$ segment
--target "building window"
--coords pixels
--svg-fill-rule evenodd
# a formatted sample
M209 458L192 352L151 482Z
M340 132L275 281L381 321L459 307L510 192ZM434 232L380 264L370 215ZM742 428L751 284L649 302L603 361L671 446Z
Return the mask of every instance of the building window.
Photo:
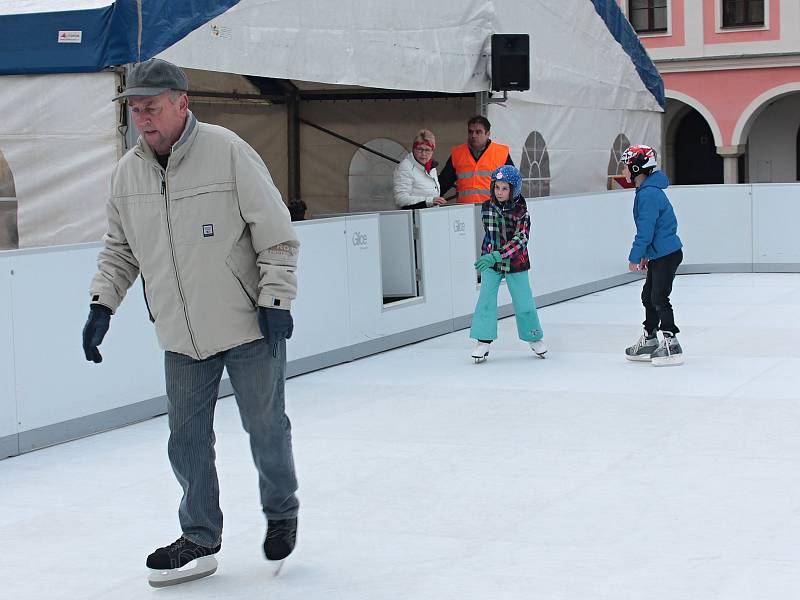
M764 16L764 0L722 0L723 16L723 28L756 27L763 27L765 23Z
M629 19L634 29L638 33L660 33L667 32L668 28L667 10L668 0L629 0L628 9Z
M524 146L520 168L523 179L523 197L530 198L550 196L550 179L549 156L544 138L538 131L534 131L528 137Z

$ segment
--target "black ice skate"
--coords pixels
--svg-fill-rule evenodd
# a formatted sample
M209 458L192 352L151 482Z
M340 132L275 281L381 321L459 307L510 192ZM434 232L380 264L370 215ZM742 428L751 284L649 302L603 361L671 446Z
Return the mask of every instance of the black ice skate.
M651 363L655 366L668 366L681 365L684 361L682 349L675 335L664 331L663 338L661 343L651 356Z
M636 343L625 350L626 358L632 361L636 361L651 362L651 353L655 352L659 344L658 339L655 333L651 336L645 331L640 337Z
M281 569L284 560L293 550L296 544L297 518L293 518L282 520L274 520L268 519L268 529L263 545L264 553L273 571L273 575L277 576Z
M178 584L202 578L213 574L217 569L218 563L213 554L219 552L221 545L211 548L198 545L182 537L169 546L159 548L148 556L146 565L151 571L148 583L153 587L164 587Z

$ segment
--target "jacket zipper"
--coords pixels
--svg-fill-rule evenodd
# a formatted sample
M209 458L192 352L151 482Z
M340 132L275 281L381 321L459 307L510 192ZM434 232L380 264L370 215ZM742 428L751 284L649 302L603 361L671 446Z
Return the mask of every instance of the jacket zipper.
M199 360L200 358L200 353L197 346L189 318L186 300L182 288L175 252L172 233L169 203L168 192L166 181L166 175L164 170L161 171L162 184L161 188L165 201L169 243L179 294L181 299L184 313L192 345Z

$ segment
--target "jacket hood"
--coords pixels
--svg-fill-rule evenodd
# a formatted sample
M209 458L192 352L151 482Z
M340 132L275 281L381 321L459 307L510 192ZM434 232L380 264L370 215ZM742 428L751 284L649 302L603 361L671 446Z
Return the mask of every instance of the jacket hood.
M649 175L641 185L639 189L642 189L646 187L655 187L661 189L666 189L669 185L669 180L665 173L660 170L656 170Z

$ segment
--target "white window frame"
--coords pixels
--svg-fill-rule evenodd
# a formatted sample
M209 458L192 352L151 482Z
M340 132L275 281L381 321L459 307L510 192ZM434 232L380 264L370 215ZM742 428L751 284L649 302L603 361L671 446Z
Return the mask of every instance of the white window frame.
M765 31L770 29L770 2L773 0L764 0L764 25L762 26L739 27L729 28L723 28L723 15L722 4L724 0L715 0L715 33L720 34L755 31Z

